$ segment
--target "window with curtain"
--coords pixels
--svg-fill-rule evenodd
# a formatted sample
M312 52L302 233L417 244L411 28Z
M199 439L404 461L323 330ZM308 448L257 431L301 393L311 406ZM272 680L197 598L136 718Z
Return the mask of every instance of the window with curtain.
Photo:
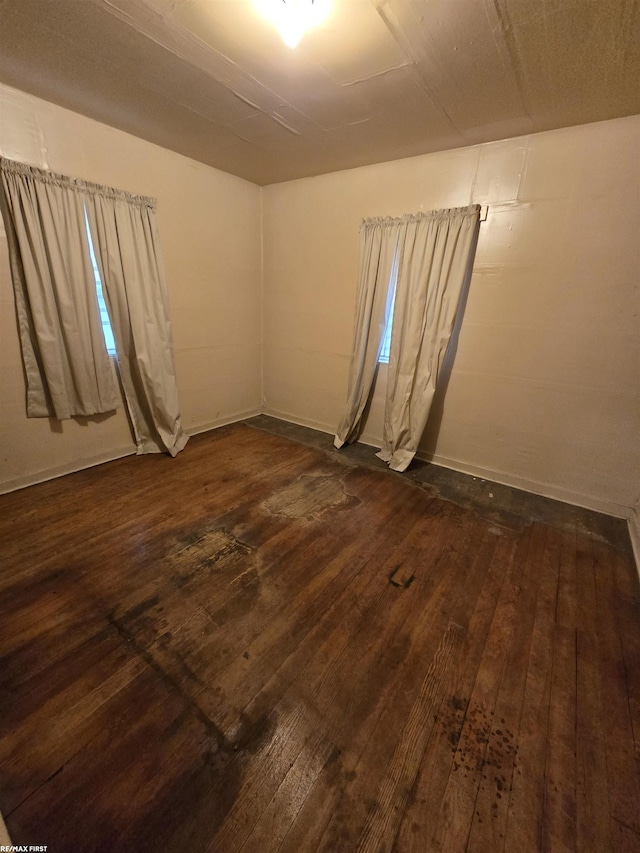
M168 302L157 229L155 200L76 179L1 158L0 163L0 201L6 225L21 347L27 385L27 416L65 418L111 412L120 404L119 378L138 451L178 453L188 441L180 422ZM109 348L115 352L118 378L111 364ZM101 318L100 295L105 306ZM107 323L113 338L107 337Z
M385 326L378 359L379 363L383 363L388 364L390 355L391 335L393 320L397 279L397 252L396 252L388 286L388 291L385 316Z
M404 471L413 460L426 425L438 377L460 304L464 283L471 271L479 227L480 206L474 206L415 214L402 217L364 220L361 228L360 259L352 354L350 365L347 405L333 442L337 448L357 439L362 428L362 418L372 389L377 363L386 352L386 340L388 336L388 365L382 447L377 455L394 470Z
M85 210L85 224L94 278L96 287L96 292L101 324L106 347L109 355L114 357L116 354L115 341L110 319L103 292L102 283L93 245L93 240L90 229L86 209Z

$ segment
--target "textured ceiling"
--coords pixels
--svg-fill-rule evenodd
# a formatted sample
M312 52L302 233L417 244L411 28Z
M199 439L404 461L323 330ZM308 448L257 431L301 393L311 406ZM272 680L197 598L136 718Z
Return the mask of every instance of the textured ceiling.
M322 27L307 34L295 51L287 48L271 25L257 14L251 0L0 0L0 81L252 181L264 184L548 129L640 113L640 9L638 0L334 0L330 17Z

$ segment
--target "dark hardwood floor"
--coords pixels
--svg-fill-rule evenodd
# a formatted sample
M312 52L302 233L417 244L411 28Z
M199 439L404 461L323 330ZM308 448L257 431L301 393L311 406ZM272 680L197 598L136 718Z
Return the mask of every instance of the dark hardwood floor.
M0 807L14 844L48 845L48 851L203 851L242 852L363 851L503 851L507 853L640 851L640 588L622 522L420 464L409 477L378 470L369 449L330 450L330 438L260 418L195 437L179 457L129 457L0 498Z

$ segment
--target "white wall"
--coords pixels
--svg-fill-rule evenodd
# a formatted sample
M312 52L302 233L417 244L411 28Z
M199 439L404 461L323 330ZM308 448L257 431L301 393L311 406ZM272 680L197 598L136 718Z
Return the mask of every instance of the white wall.
M131 191L156 196L172 313L180 401L185 427L192 432L251 414L261 409L261 375L264 368L264 410L332 432L340 416L346 393L358 260L358 229L361 218L477 203L490 205L488 219L482 225L474 274L455 361L442 407L436 406L421 451L442 464L625 516L640 498L640 356L638 308L640 194L638 157L640 116L366 167L259 189L251 184L12 89L0 85L0 155ZM0 491L134 450L125 414L65 422L25 418L24 387L4 234L0 232ZM380 438L385 375L382 369L364 438L372 443ZM264 317L262 299L261 259L264 265Z
M125 190L157 197L159 229L166 269L174 338L179 398L184 428L193 432L258 412L261 404L262 338L260 189L254 185L33 97L0 85L0 155ZM98 418L63 421L25 418L25 392L3 224L0 220L0 492L135 450L124 411Z
M453 369L443 406L437 407L420 447L425 455L444 465L568 501L625 516L638 498L640 487L640 325L638 316L640 191L639 182L640 116L402 160L267 187L263 190L265 318L265 412L332 432L339 420L346 395L358 261L358 231L361 218L480 203L489 206L488 220L482 224L473 277ZM375 444L381 434L385 374L381 369L364 439Z

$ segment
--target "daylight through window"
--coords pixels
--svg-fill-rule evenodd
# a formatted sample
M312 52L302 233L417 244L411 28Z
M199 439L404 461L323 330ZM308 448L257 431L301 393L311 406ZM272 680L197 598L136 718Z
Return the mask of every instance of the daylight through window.
M378 359L379 363L388 363L390 355L391 334L393 323L395 298L397 279L397 251L392 264L389 283L386 308L385 314L386 318L386 324L381 346L380 354Z
M116 356L116 349L114 337L106 304L104 297L101 278L95 255L92 237L86 213L85 210L85 224L96 288L96 292L102 328L106 347L110 356Z

